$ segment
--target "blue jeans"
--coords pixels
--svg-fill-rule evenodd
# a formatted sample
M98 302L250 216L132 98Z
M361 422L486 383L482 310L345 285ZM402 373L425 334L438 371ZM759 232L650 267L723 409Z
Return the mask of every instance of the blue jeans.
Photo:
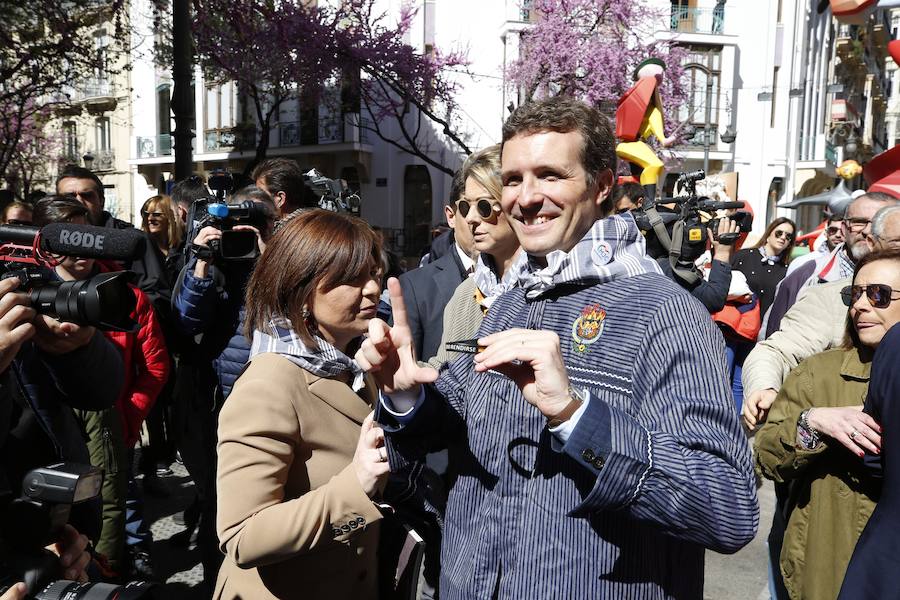
M126 531L126 546L133 549L137 548L148 552L152 541L151 534L144 520L142 492L134 477L133 460L134 453L133 449L129 452L128 482L125 507L126 511L125 527Z
M743 395L743 387L741 378L743 363L753 348L755 343L726 338L726 357L733 395L737 411L740 415L742 409Z

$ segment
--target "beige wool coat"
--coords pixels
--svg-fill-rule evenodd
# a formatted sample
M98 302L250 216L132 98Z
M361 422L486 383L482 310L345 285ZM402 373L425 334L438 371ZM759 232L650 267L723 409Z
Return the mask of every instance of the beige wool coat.
M351 464L364 418L371 412L375 396L371 383L358 395L342 381L317 377L276 353L257 354L237 381L220 414L218 434L217 533L226 558L219 573L214 598L254 600L277 599L367 599L377 597L377 551L381 513L364 492Z

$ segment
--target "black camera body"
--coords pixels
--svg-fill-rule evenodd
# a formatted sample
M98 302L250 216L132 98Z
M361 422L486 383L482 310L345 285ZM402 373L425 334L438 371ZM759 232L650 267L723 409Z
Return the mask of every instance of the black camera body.
M93 258L105 258L116 260L142 250L139 245L129 245L136 237L125 233L87 226L53 224L41 229L29 226L0 225L0 279L18 278L21 290L29 294L32 306L39 314L44 314L65 322L91 326L106 331L134 331L138 326L130 317L137 302L130 286L134 274L127 271L101 273L85 280L60 281L53 275L52 268L58 264L58 257L49 252L68 253L75 252ZM63 233L62 241L52 239L45 231ZM114 243L105 248L103 242L110 236ZM99 230L104 233L96 235L90 232Z
M59 463L31 470L23 479L21 496L5 506L0 527L3 542L0 546L0 563L4 567L0 579L0 594L19 581L25 582L30 597L39 600L104 598L128 599L151 598L156 584L134 581L121 586L103 583L84 583L62 579L62 570L57 556L44 548L60 539L73 505L97 497L102 484L103 472L95 467L73 463Z
M350 190L344 180L337 180L326 177L315 169L303 174L304 184L318 197L318 207L333 212L347 212L355 215L359 214L361 201L358 194Z
M189 239L193 239L202 228L211 226L222 231L221 239L211 240L208 247L198 246L191 244L191 251L201 259L213 262L220 260L232 261L255 260L259 255L256 232L246 230L234 230L234 225L252 225L262 232L268 225L269 213L266 205L248 200L237 204L226 204L215 198L197 199L192 206L187 221L193 224Z
M656 260L667 256L675 274L691 283L699 278L693 263L707 250L708 230L717 231L720 219L712 215L717 211L744 208L743 202L719 202L696 194L697 183L705 178L705 171L699 170L694 172L682 173L676 183L687 193L680 196L662 199L656 204L630 212L646 239L648 254ZM739 223L740 231L715 238L721 243L728 245L735 243L742 232L749 232L752 227L752 215L748 212L739 210L726 217Z

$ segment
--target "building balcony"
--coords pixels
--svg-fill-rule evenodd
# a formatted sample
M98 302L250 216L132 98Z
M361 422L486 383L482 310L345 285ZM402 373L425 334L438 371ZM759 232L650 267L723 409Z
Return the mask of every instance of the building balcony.
M888 43L892 37L891 17L887 8L876 11L874 21L871 26L872 40L885 51Z
M203 153L212 153L235 150L242 150L252 148L256 142L256 127L252 124L224 128L207 129L204 134Z
M724 9L708 8L694 8L682 6L673 6L670 21L670 30L683 33L697 33L719 35L723 34L724 16Z
M136 157L140 159L147 158L153 158L172 155L173 143L171 134L162 134L155 136L143 137L139 136L135 139L137 148Z
M320 116L317 122L316 136L314 140L304 134L304 128L310 126L306 123L299 121L279 122L278 127L278 146L285 147L318 144L351 143L369 143L369 133L368 129L372 122L356 113L349 113L342 116L334 115L326 115Z
M839 24L835 37L835 49L838 56L845 59L852 54L857 54L862 52L862 43L860 40L859 28L857 25Z
M105 149L103 150L99 150L94 153L94 160L92 164L92 170L96 172L115 171L115 152L111 149Z
M89 113L94 114L101 114L107 111L113 111L116 107L117 103L115 86L108 80L101 78L92 78L79 86L72 100L74 102L83 104Z

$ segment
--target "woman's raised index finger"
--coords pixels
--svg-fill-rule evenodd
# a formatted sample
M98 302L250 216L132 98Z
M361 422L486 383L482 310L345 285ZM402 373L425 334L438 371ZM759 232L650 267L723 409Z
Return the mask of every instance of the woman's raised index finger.
M394 326L400 326L404 328L409 328L406 309L401 287L399 280L394 277L390 277L387 283L392 311Z

